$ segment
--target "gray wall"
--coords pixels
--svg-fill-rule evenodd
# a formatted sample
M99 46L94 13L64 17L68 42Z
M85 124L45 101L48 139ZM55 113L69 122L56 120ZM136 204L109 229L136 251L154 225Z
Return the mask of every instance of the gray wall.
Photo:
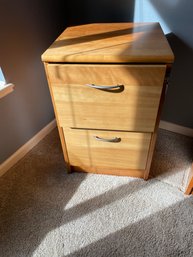
M51 121L54 119L54 115L46 80L42 63L40 57L44 50L50 45L54 38L58 36L64 28L66 24L65 19L65 8L61 13L61 5L60 1L46 0L35 0L31 1L21 0L16 1L10 0L0 0L0 6L1 10L0 19L0 64L5 74L6 80L15 84L15 91L0 100L0 163L7 158Z
M55 0L35 0L31 1L21 0L16 1L8 0L0 0L1 13L0 18L0 64L4 71L9 82L13 82L16 86L15 91L11 94L0 100L0 162L4 161L8 157L53 119L54 115L50 97L44 72L40 57L43 52L64 28L68 25L72 25L95 22L113 22L136 21L159 21L168 37L168 39L176 56L176 60L172 72L170 85L164 106L162 115L162 119L171 122L188 127L193 128L193 74L192 70L193 62L193 35L192 31L193 17L193 2L190 0L183 1L177 0L134 0L73 0L69 1Z
M193 26L192 28L193 20L193 1L191 0L179 1L181 0L174 0L170 1L164 0L161 1L151 0L152 6L159 12L161 19L165 21L171 32L168 35L168 40L173 50L176 57L171 76L171 81L167 96L166 98L162 115L162 119L171 122L184 126L188 127L193 128Z
M128 20L132 21L133 19L134 14L135 0L79 0L81 1L75 0L72 0L68 1L68 14L67 18L68 20L68 24L74 25L77 24L104 22L127 22Z
M155 0L136 0L135 4L134 21L159 21L166 35L175 55L175 62L173 66L171 77L170 84L165 101L162 116L163 120L181 125L187 127L193 128L193 57L193 31L192 27L193 21L193 0L187 0L183 1L179 0L161 0L163 1Z

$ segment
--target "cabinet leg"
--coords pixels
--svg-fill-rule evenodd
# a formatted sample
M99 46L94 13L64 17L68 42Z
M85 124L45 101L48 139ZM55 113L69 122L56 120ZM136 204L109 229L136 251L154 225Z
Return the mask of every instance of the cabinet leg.
M58 129L61 143L63 152L64 159L66 164L67 172L67 173L71 173L71 167L69 161L67 150L66 146L65 139L64 135L63 130L62 128L58 126Z
M144 179L146 180L148 179L151 166L153 156L154 152L155 145L157 136L157 133L153 133L152 136L150 144L150 145L147 161L146 168L144 174Z

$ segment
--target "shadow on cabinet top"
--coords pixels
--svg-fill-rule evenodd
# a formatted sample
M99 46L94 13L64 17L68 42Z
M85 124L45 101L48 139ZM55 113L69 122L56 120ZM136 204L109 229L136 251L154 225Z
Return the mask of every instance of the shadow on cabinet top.
M42 56L42 61L47 62L90 63L136 63L172 63L174 58L172 51L159 24L160 23L95 23L97 24L78 25L80 26L69 27L61 34Z

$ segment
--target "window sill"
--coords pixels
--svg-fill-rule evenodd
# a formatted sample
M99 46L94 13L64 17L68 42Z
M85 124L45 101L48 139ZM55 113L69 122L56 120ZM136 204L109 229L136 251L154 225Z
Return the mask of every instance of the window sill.
M0 98L1 98L7 95L12 92L13 92L14 88L14 85L11 83L5 85L4 86L1 90L0 88Z

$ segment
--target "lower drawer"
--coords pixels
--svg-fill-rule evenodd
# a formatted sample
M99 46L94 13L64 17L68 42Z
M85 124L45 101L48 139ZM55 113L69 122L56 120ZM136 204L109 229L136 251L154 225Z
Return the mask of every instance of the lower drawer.
M144 170L146 167L147 160L151 137L151 133L136 133L130 132L108 131L95 130L73 129L64 128L64 133L68 155L70 165L78 167L81 169L81 167L89 167L93 170L100 167L106 169L106 168L114 170L117 169L131 169Z

